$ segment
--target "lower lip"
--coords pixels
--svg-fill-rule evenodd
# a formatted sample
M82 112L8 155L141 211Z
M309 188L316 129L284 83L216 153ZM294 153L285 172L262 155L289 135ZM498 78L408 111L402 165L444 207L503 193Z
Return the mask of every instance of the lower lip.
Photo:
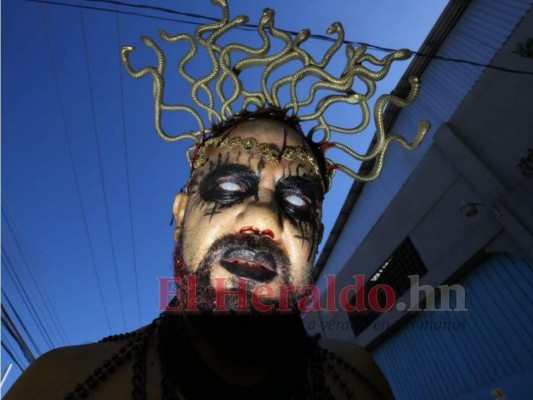
M226 260L222 259L220 262L221 266L225 268L229 272L239 277L246 278L257 281L262 282L266 282L270 281L276 277L277 273L272 271L257 264L248 264L244 262L238 262Z

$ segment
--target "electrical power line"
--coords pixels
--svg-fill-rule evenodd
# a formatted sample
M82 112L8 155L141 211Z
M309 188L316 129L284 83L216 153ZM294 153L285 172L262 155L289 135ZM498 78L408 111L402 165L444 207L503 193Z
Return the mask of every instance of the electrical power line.
M30 364L35 361L35 357L27 344L25 340L12 320L7 309L6 309L2 303L1 308L1 322L5 329L9 332L11 336L16 342L19 346L26 359Z
M67 127L64 107L59 84L56 64L54 54L52 50L47 17L43 2L41 2L41 8L45 24L45 30L50 57L53 70L54 82L60 107L63 130L66 138L70 161L74 176L76 191L81 210L85 234L88 242L92 268L95 275L100 299L104 310L104 314L109 332L111 333L111 328L109 316L106 304L104 299L101 281L96 265L93 246L90 237L85 209L83 203L78 175L74 159L71 140Z
M6 231L10 226L3 208L2 210L2 257L7 260L7 268L12 267L12 279L20 296L26 299L25 304L34 317L34 321L38 323L50 339L49 348L57 347L60 339L58 341L57 330L50 329L49 319L45 318L45 313L41 307L45 304L33 293L39 291L39 286L31 287L32 282L27 276L25 269L24 261L17 254L18 244L10 231ZM32 293L31 297L28 293ZM32 276L31 272L28 273Z
M87 75L93 125L96 143L96 151L104 200L104 206L112 254L114 274L119 296L119 302L125 331L127 329L123 300L122 291L118 274L116 258L109 213L108 200L101 156L99 134L97 123L95 110L92 79L89 64L88 46L87 45L85 23L82 9L79 8L82 32L84 55Z
M1 345L2 347L6 352L14 363L19 367L20 371L24 371L25 367L24 369L21 362L15 355L15 352L13 351L13 347L9 342L8 338L6 337L2 337Z
M58 316L54 306L50 299L43 283L40 275L35 267L36 264L31 262L31 252L27 247L20 233L15 219L10 207L4 190L2 193L2 214L8 227L16 247L30 277L49 317L55 329L58 333L63 344L66 345L69 343L68 337Z
M123 75L121 72L122 66L119 58L117 58L117 63L119 70L120 99L122 122L122 129L124 146L127 192L130 227L130 232L132 247L133 263L136 295L138 314L139 324L142 324L140 301L138 281L138 277L136 253L133 219L131 196L131 190L129 168L128 147L126 131L125 105L123 83ZM120 16L117 12L116 17L117 39L118 43L117 48L120 47Z
M16 319L30 341L38 355L42 354L42 352L39 348L32 335L27 328L24 322L20 317L15 308L12 304L4 290L2 288L1 292L4 297L5 300L11 309L14 314Z
M66 3L58 2L50 0L24 0L31 2L43 3L51 5L61 6L69 8L79 8L96 11L111 12L123 15L137 16L150 19L153 19L166 21L183 23L184 24L197 25L199 24L191 21L170 18L166 18L158 16L153 16L145 14L135 12L131 12L119 10L114 10L110 9L91 6L71 4L72 3Z
M6 251L5 241L2 246L1 253L2 264L6 268L2 268L7 272L17 291L22 299L41 335L47 343L49 350L56 347L49 334L49 330L45 328L44 324L40 317L40 315L36 310L32 301L26 290L25 286L18 275L16 269L13 265L9 256Z
M97 11L107 12L138 16L142 17L176 22L198 26L200 22L189 21L150 15L136 12L129 12L99 7L82 5L78 5L49 0L25 0L32 2L40 2L53 5L86 9ZM533 76L533 72L520 70L478 62L470 60L433 55L427 54L420 52L409 50L412 54L440 61L458 63L464 64L496 70L502 72ZM90 2L106 3L140 9L151 10L170 14L202 19L212 21L219 21L219 18L211 17L193 13L182 12L166 8L139 4L135 4L110 0L93 0ZM374 50L390 53L398 50L369 43L352 41L345 39L342 43L357 46L364 46ZM312 34L308 37L315 39L330 42L334 42L336 39L329 36L318 34ZM236 28L248 31L257 29L257 24L246 24ZM298 32L289 30L281 29L284 32L295 36Z

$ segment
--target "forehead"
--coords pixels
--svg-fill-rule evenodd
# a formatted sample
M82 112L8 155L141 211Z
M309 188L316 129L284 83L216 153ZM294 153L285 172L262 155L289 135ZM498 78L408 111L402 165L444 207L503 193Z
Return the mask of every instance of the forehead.
M256 119L258 120L246 121L236 126L226 137L254 138L260 142L267 143L281 152L285 146L300 147L307 152L312 153L302 134L280 121L268 119Z
M207 140L198 152L193 166L193 170L205 165L207 160L220 159L221 153L225 153L225 159L237 157L239 159L242 153L247 153L258 156L266 163L289 165L294 164L302 167L306 166L309 173L320 176L320 169L311 149L302 134L280 121L265 119L254 120L242 122L233 128Z

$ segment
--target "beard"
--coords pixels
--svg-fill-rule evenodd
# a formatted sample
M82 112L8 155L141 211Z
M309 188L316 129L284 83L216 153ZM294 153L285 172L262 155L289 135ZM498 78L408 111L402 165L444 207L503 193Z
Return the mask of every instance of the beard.
M234 313L265 314L265 311L254 307L253 297L255 288L262 284L261 280L254 280L240 278L237 273L226 279L223 286L225 291L236 292L232 294L224 294L223 299L223 304L217 304L217 289L213 285L211 279L213 266L217 264L228 252L237 251L251 251L267 255L275 266L279 285L288 288L293 287L293 281L290 271L290 261L286 253L274 244L271 239L263 236L247 235L227 235L213 242L195 272L191 274L191 268L185 263L183 255L183 237L179 240L175 248L173 257L174 265L174 276L179 287L176 301L186 310L193 308L191 299L194 299L196 310L203 312ZM271 309L268 313L279 311L294 313L298 312L298 291L294 289L283 292L284 297L281 301L281 289L278 297L261 298L261 304ZM309 272L305 283L311 282L310 268L306 268ZM187 285L194 276L195 285ZM239 291L239 295L235 294Z
M294 371L304 371L298 379L292 379L289 383L298 387L303 386L306 378L308 346L308 337L298 310L296 291L292 293L288 303L288 310L276 312L279 308L279 298L272 298L269 303L274 305L273 312L264 313L251 306L252 291L260 282L248 281L246 296L249 307L244 312L240 309L237 296L227 296L224 312L216 311L217 289L212 285L211 278L212 269L226 252L236 248L243 248L255 251L268 251L275 261L278 283L285 285L292 284L289 258L270 239L245 235L228 235L214 242L210 247L194 273L184 261L183 252L183 239L179 240L174 252L174 275L180 287L170 307L180 306L184 313L166 312L166 317L172 324L179 325L180 317L184 319L188 334L200 341L214 352L219 359L230 360L231 364L246 371L268 371L275 374L281 379L289 376L294 377ZM188 312L190 296L194 296L197 312ZM191 276L197 281L194 289L187 284ZM233 275L228 286L234 287L238 277ZM280 365L279 360L283 358L287 361ZM262 299L263 304L268 303Z

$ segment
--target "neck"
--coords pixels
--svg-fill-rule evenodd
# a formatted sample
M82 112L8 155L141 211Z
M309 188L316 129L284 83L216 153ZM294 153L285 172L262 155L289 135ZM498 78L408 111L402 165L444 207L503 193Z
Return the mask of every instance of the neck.
M185 316L185 324L192 342L202 360L222 378L229 383L250 386L255 384L269 376L283 370L294 371L305 367L305 354L306 336L301 319L298 315L250 315L228 314L224 315L204 314L191 314Z

